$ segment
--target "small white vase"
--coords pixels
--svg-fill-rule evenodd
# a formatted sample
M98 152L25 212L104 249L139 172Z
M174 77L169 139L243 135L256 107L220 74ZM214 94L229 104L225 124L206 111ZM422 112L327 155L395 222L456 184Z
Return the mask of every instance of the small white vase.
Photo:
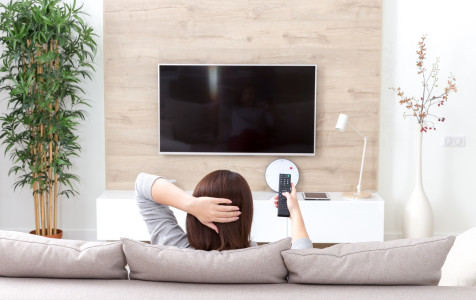
M406 238L421 238L433 236L433 214L431 205L424 191L422 183L422 134L421 127L417 126L418 130L417 135L416 146L417 148L415 166L415 184L411 194L405 205L404 212L404 218L403 222L404 236Z

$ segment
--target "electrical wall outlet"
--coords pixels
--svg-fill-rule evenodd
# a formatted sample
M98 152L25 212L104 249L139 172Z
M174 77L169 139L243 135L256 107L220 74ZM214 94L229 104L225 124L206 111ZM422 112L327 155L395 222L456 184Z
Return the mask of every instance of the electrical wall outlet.
M443 137L443 141L442 146L447 147L465 147L466 143L466 136L464 135L449 135Z

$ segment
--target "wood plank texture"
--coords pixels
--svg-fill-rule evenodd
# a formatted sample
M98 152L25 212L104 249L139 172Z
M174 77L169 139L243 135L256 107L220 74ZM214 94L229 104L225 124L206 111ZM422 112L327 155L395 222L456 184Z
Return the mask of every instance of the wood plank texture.
M316 64L318 68L317 91L317 145L315 157L285 157L293 161L300 170L301 178L298 190L346 191L354 189L358 179L363 142L357 134L349 130L343 133L337 132L334 128L339 112L348 114L353 125L369 137L363 181L363 189L377 189L381 34L382 0L304 0L300 1L268 0L245 1L237 0L211 1L104 0L104 24L106 152L106 189L132 189L136 175L142 171L177 179L177 184L184 189L192 189L203 176L216 169L231 169L240 173L246 178L253 190L268 190L264 177L266 167L272 160L283 157L243 156L166 156L158 154L158 102L157 63L215 63Z

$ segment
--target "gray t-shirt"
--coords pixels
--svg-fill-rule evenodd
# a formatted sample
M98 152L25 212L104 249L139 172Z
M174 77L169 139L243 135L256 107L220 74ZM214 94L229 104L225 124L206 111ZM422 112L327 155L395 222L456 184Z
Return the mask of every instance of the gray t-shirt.
M174 214L168 206L160 204L154 201L151 194L151 190L153 183L161 176L151 175L144 173L140 173L135 182L135 198L141 214L147 226L150 236L151 244L156 245L162 245L175 246L181 248L191 248L186 235L182 228L179 226ZM302 238L295 241L292 245L291 249L305 249L312 248L312 243L310 239ZM256 246L257 244L252 241L250 246Z

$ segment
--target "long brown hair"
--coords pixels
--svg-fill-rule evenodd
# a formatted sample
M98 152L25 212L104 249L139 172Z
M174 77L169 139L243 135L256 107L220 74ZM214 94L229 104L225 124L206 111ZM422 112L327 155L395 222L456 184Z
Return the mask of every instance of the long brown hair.
M250 187L244 178L238 173L227 170L217 170L206 175L197 185L193 193L193 197L201 197L205 196L230 199L233 205L239 207L241 212L239 220L228 223L214 223L218 228L218 235L215 231L204 225L193 215L187 214L186 224L187 236L190 246L196 249L207 250L225 250L245 248L250 246L250 235L253 213L253 202Z

